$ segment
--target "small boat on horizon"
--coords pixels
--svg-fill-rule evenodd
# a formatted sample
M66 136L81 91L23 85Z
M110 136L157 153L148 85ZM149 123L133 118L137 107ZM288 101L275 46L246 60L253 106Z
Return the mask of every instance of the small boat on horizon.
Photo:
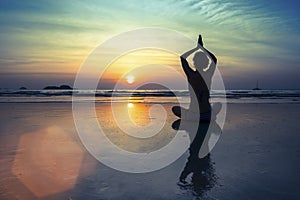
M251 90L260 90L262 89L258 87L258 80L256 83L256 87Z

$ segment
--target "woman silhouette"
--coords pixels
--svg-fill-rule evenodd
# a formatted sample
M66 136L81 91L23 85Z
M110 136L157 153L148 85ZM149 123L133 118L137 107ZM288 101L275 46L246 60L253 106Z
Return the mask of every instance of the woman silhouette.
M199 35L197 47L187 52L180 56L181 60L182 67L187 77L189 85L189 90L191 98L190 103L189 109L187 110L178 106L174 106L172 109L173 113L177 116L187 120L191 120L210 121L211 115L211 106L209 102L211 81L216 67L217 62L217 58L209 51L203 47L202 37ZM197 71L192 70L189 65L186 59L190 55L195 52L197 50L193 58L193 63Z

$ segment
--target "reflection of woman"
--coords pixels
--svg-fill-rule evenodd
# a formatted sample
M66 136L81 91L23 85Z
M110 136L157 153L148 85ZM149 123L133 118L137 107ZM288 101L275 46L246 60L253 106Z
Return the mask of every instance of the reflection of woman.
M180 57L181 61L182 67L187 77L189 85L189 90L191 97L189 112L183 108L176 106L172 107L173 112L176 116L190 118L187 116L192 116L192 118L199 118L198 114L200 111L200 120L204 121L207 120L209 121L211 116L211 107L209 101L209 97L210 93L209 92L213 75L216 67L217 62L217 58L213 54L203 47L202 38L200 34L197 47L185 53ZM193 59L194 64L196 71L192 70L189 65L186 59L190 55L195 52ZM194 114L197 117L193 117ZM197 52L197 50L202 50Z
M199 195L212 188L215 184L217 180L217 176L216 176L213 162L211 162L210 152L216 143L212 140L219 137L222 131L220 127L216 121L216 115L220 112L221 108L221 103L216 103L212 112L211 121L207 122L195 121L188 121L179 119L173 122L172 128L176 130L185 130L189 135L191 139L191 143L189 149L189 156L185 165L185 166L180 175L178 184L181 188L186 189L190 188L194 191ZM191 174L191 181L188 181L187 178Z
M192 186L191 190L192 189L199 195L213 187L215 185L217 176L216 177L214 166L210 157L209 150L213 147L209 147L209 140L212 135L220 134L221 130L217 123L213 120L209 123L194 122L188 121L181 121L179 118L177 121L173 122L172 127L176 130L185 130L191 137L196 130L196 134L193 139L189 148L189 156L185 165L185 166L180 175L179 181L180 182L176 183L184 189L187 189ZM185 179L191 174L191 182L189 182ZM208 131L209 128L213 130ZM197 127L197 129L194 128Z

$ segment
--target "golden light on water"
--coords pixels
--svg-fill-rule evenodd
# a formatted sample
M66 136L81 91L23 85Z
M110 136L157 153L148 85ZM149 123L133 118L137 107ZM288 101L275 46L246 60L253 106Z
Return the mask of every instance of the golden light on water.
M127 106L129 108L133 108L134 106L134 104L132 103L128 103Z

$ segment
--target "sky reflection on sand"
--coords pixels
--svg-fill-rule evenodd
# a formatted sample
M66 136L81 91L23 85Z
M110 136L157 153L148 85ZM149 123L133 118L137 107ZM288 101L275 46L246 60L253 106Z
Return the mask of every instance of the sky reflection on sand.
M84 152L77 143L70 138L60 127L54 126L29 133L22 134L20 138L12 169L13 174L37 197L43 197L59 193L73 188L77 181L84 153Z
M299 199L300 195L297 189L300 182L299 177L299 125L297 116L299 116L299 104L230 104L228 110L228 118L223 135L211 153L210 162L214 167L213 173L218 177L217 182L213 187L203 192L199 184L182 188L176 185L187 161L189 154L188 152L171 165L159 171L143 174L132 174L119 172L103 165L90 156L81 143L76 133L70 104L62 103L37 103L33 104L25 103L6 103L0 105L0 199L37 199L38 192L51 194L38 199L142 199L194 199L201 194L201 199ZM141 142L137 141L118 130L114 129L115 124L109 123L111 115L110 107L104 104L97 104L96 109L99 122L106 126L106 130L114 130L115 132L107 134L111 141L121 146L131 145L128 150L150 151L157 145L167 144L170 139L176 131L172 132L171 124L178 118L169 115L164 129L165 133L154 137L143 146ZM49 185L54 189L35 192L24 183L29 180L21 180L22 178L17 172L25 173L24 179L35 174L50 173L47 169L54 171L51 177L54 181ZM60 180L54 166L45 160L40 163L30 163L22 157L30 155L41 155L39 151L49 154L50 160L60 162L69 161L65 169L71 170L61 175L68 180ZM54 194L55 181L61 181L67 189ZM134 107L141 106L141 113L147 112L148 104L134 104ZM40 138L46 139L43 149L36 141ZM35 142L35 145L23 145L28 141ZM166 110L170 111L172 104L166 104ZM63 154L51 157L58 150ZM49 148L54 140L56 149ZM35 177L30 181L37 181L41 177ZM79 161L81 167L76 168ZM146 119L149 115L143 115ZM78 158L73 157L78 154ZM74 158L74 163L70 162ZM47 166L42 166L43 162Z
M1 163L6 162L1 167L1 177L5 177L10 180L6 182L6 186L0 188L8 199L21 195L24 199L33 199L34 197L45 198L58 196L66 194L73 190L81 180L95 173L95 167L98 161L91 157L81 143L76 133L72 116L71 105L65 104L1 104L6 107L2 110L6 118L2 120L1 133ZM103 126L110 140L117 145L129 151L146 152L161 148L170 142L177 132L171 129L171 124L174 117L170 116L165 125L159 133L146 141L129 136L117 128L117 124L114 122L111 107L101 104L96 107L96 110L99 123ZM146 104L123 103L116 105L116 109L124 113L124 109L128 112L124 114L119 112L120 115L128 115L130 121L140 126L145 126L150 122L149 109L152 105ZM170 109L167 104L165 109ZM9 156L7 152L13 152Z
M1 199L7 199L18 198L25 199L46 198L51 197L56 199L56 195L62 194L73 189L80 178L87 176L93 172L97 162L90 158L74 133L73 123L70 108L67 104L63 105L48 105L49 111L45 105L17 105L9 104L2 108L2 114L5 113L5 117L2 121L0 132L1 162L0 172L1 182L0 192L6 195L0 195Z

